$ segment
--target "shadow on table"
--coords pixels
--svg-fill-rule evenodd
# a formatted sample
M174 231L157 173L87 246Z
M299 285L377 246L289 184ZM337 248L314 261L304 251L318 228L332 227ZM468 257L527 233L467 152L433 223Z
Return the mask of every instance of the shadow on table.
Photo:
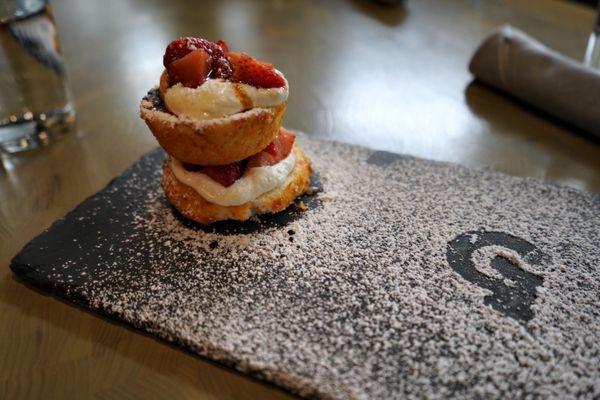
M128 325L91 311L79 305L44 292L13 274L10 275L0 281L0 302L17 308L24 314L48 323L60 331L66 331L84 340L88 340L145 367L160 376L176 377L179 382L183 381L188 385L205 394L210 398L228 397L233 394L219 385L215 385L213 381L222 382L229 380L232 386L241 385L246 378L265 387L257 393L265 395L265 390L269 390L269 398L290 399L294 396L281 388L272 384L241 373L227 366L187 351L169 342L135 329ZM91 316L109 323L110 328L82 330L77 322L60 314L53 312L48 312L50 298L55 299L80 311L84 312L86 316ZM29 296L30 301L25 305L17 300L23 297L11 295L17 284L36 293ZM112 329L123 329L139 334L126 341L122 340L114 334L106 333ZM178 358L191 356L194 360L193 373L185 369L186 362L174 362L174 356ZM113 389L117 390L119 385L103 388L102 393L108 393ZM150 339L159 346L141 342ZM115 340L106 340L108 335L113 335ZM212 377L203 380L199 376ZM131 340L138 342L132 345ZM50 306L60 306L55 303ZM177 350L172 354L171 349ZM90 351L89 358L93 357ZM213 365L219 368L212 369ZM170 362L164 362L166 358ZM143 352L138 350L144 348Z
M523 126L511 113L498 111L498 99L503 98L508 102L521 108L527 113L550 122L554 124L557 128L564 130L590 142L593 145L600 145L600 138L554 116L534 107L507 93L485 84L474 79L466 88L464 93L466 102L469 108L473 113L489 122L493 131L501 131L507 133L514 134L523 130ZM539 142L547 147L550 144L546 141Z
M403 22L407 15L406 8L403 1L387 0L349 0L349 3L354 6L355 9L387 26L392 27L400 25Z

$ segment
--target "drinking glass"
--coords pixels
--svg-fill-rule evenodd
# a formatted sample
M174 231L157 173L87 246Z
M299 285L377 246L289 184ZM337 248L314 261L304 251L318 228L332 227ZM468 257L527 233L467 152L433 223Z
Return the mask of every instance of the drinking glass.
M594 28L589 38L587 47L584 59L584 64L591 67L600 69L600 2L598 6L598 11Z
M35 148L48 144L71 129L75 120L67 78L56 29L48 0L0 0L0 153L14 153Z

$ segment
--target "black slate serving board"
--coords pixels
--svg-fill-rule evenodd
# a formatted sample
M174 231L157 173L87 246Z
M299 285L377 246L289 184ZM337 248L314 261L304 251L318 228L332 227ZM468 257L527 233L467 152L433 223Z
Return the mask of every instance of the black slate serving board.
M12 260L11 267L18 277L42 289L164 339L190 351L301 395L323 398L466 398L522 396L594 398L600 396L600 314L598 303L600 296L600 197L532 179L518 178L335 143L318 141L302 136L300 142L315 164L319 194L303 198L305 212L294 206L282 213L246 223L221 223L206 228L184 220L166 203L159 182L163 151L152 151L98 193L88 199L33 240Z

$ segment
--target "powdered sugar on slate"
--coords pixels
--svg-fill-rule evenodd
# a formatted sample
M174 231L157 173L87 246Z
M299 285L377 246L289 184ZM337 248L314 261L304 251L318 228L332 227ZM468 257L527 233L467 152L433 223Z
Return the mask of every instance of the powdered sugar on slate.
M83 260L65 260L60 270L88 274L83 284L61 286L83 298L90 306L212 359L305 396L329 398L440 398L523 397L529 394L545 398L600 397L600 311L597 304L600 297L600 198L565 187L452 165L396 156L369 164L373 151L346 145L316 141L300 135L299 140L318 172L322 189L311 208L284 224L267 223L249 233L224 232L183 222L166 203L159 185L160 165L140 167L98 199L97 209L110 206L110 194L124 196L130 206L114 210L113 224L130 221L119 239L98 232L95 268L83 268ZM527 240L548 256L541 265L529 265L511 252L489 247L476 256L475 265L485 273L485 260L499 254L544 279L533 308L534 318L525 324L484 305L483 299L489 292L467 281L450 268L446 259L447 243L464 232L475 231L503 231ZM94 226L94 213L88 213L80 223Z

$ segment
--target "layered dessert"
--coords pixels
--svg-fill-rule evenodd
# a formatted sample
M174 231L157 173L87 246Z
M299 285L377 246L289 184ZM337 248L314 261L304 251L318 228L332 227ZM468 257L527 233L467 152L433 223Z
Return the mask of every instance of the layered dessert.
M281 126L289 91L288 83L283 74L270 63L257 60L246 54L230 51L225 41L211 42L201 38L185 37L169 43L163 58L165 69L160 78L159 87L152 90L142 99L140 113L159 143L169 155L163 167L162 185L169 201L182 215L203 224L229 219L244 221L255 215L282 211L308 189L312 169L305 155L296 144L295 135Z

